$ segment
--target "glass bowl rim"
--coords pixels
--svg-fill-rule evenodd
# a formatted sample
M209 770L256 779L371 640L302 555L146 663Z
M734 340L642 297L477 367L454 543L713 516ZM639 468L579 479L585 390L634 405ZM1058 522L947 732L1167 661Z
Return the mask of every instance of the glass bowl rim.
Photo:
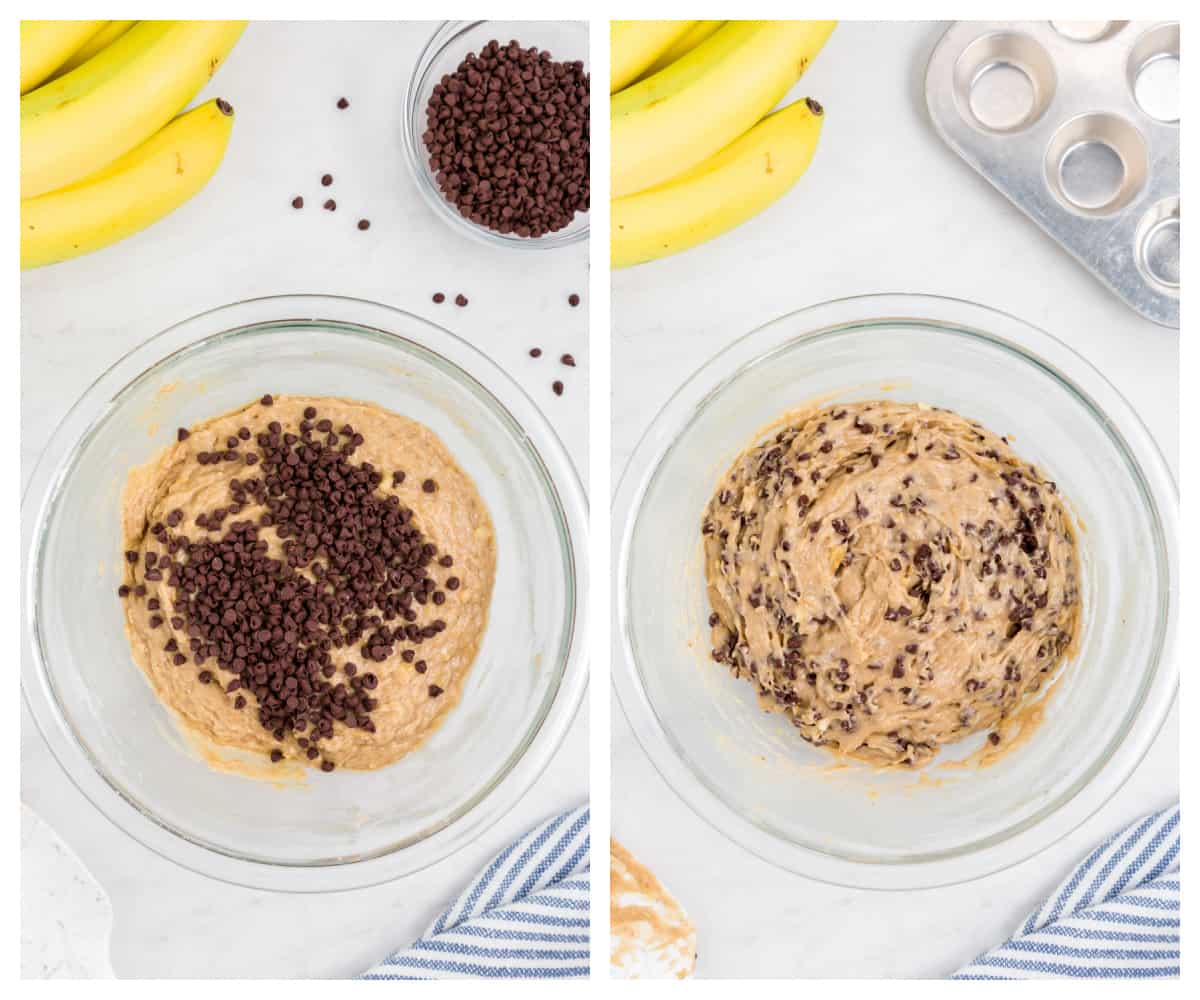
M405 158L416 185L425 200L442 219L463 235L490 246L518 250L548 251L576 244L588 239L591 222L585 222L579 229L564 234L560 231L533 238L500 233L468 220L448 202L433 182L422 151L419 120L425 109L419 106L418 96L438 57L449 43L489 22L488 20L441 21L419 53L403 99L402 129ZM560 23L585 23L566 19Z
M506 814L545 770L572 723L587 687L588 581L587 498L571 458L542 411L518 383L478 348L425 318L395 307L346 296L299 294L247 299L209 309L173 324L127 351L93 380L58 423L34 465L22 498L22 697L44 742L68 779L100 813L132 839L182 867L230 884L287 892L337 891L377 884L418 872L462 848ZM180 356L230 338L281 324L323 326L357 337L366 336L409 354L419 354L476 395L539 466L538 477L555 512L570 593L555 670L557 679L539 705L534 724L511 754L507 767L440 826L416 841L359 858L324 860L317 864L281 862L238 855L202 842L163 824L148 808L127 798L96 765L62 712L39 647L38 626L40 556L55 499L82 449L128 387ZM419 337L391 332L391 325L419 330Z
M1019 864L1053 845L1093 816L1123 785L1149 749L1167 717L1179 686L1175 644L1178 614L1177 491L1175 481L1151 433L1114 385L1078 352L1054 336L1006 312L962 299L913 293L877 293L822 302L776 316L726 345L685 379L654 416L626 462L613 500L613 687L635 738L665 782L697 815L724 836L771 864L825 883L858 888L901 891L964 883ZM743 373L784 349L881 324L900 324L956 332L1004 349L1025 363L1035 365L1065 388L1104 428L1137 480L1160 546L1155 555L1167 606L1159 609L1157 653L1150 659L1142 693L1124 721L1125 733L1109 745L1106 756L1052 810L965 853L915 861L869 862L817 851L776 836L731 808L681 755L646 692L631 633L629 586L632 542L645 499L665 459L701 411Z

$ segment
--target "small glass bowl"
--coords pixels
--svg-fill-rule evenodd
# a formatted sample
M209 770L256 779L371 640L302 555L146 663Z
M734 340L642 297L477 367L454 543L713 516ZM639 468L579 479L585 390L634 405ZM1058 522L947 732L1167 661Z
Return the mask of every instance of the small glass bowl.
M454 71L468 54L477 53L494 38L503 44L514 38L524 46L550 52L556 61L581 61L588 67L589 35L587 21L446 21L439 26L420 54L405 98L403 124L405 154L419 191L433 210L454 228L474 239L490 245L530 250L547 250L570 245L587 239L589 231L589 213L578 213L564 229L535 238L501 233L479 225L466 218L445 199L430 168L428 155L421 138L426 129L426 111L433 88L445 75Z
M570 458L534 403L493 362L448 332L409 314L374 303L321 296L291 296L247 301L196 316L156 336L123 358L92 385L57 428L31 480L22 514L27 632L22 668L22 690L39 728L66 773L94 805L128 834L164 856L198 872L243 885L290 891L343 890L403 876L438 861L489 828L531 786L559 745L586 689L586 503ZM369 772L309 770L263 782L210 767L175 724L131 658L116 588L123 578L119 504L126 475L174 439L175 430L254 400L264 393L340 396L370 401L420 421L435 431L476 484L493 518L498 565L487 631L459 702L425 744L392 766Z
M1147 429L1111 384L1066 345L1010 316L963 301L912 295L880 295L832 302L789 314L738 340L690 378L658 415L629 461L616 498L614 685L636 736L666 781L698 814L730 838L773 864L822 881L865 888L906 889L956 883L1006 868L1042 850L1086 820L1121 786L1150 746L1173 701L1179 672L1172 652L1178 616L1177 494L1169 471ZM1012 438L1017 453L1056 480L1077 521L1082 566L1083 626L1077 653L1044 703L1045 719L1026 742L986 767L955 766L983 742L983 733L948 747L923 770L881 769L843 761L804 742L782 715L762 711L754 687L711 659L700 523L713 488L734 458L781 415L815 399L828 403L878 398L945 406Z

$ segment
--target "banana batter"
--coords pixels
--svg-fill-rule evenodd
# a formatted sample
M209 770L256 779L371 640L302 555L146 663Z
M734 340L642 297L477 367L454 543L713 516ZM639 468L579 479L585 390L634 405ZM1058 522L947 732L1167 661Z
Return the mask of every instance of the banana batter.
M918 404L878 401L834 406L800 415L772 438L742 453L719 483L702 522L715 659L756 684L766 707L786 712L804 739L837 753L880 764L925 764L944 745L984 730L999 744L998 725L1026 703L1069 655L1080 627L1079 557L1072 523L1055 484L1015 454L1004 439L955 413Z
M266 396L260 401L179 431L179 439L148 464L131 470L123 496L123 531L128 573L120 590L133 656L162 702L202 745L268 755L272 761L293 760L310 767L370 770L390 765L424 743L458 701L485 632L497 556L491 518L474 484L432 429L375 404L328 397ZM391 515L415 529L407 539L368 532ZM254 554L265 560L263 573L237 575L239 561L252 566ZM303 511L333 503L339 508L323 521ZM405 544L421 549L404 568L397 561ZM197 585L187 577L200 560L204 575ZM355 553L355 538L369 538L370 551ZM318 489L319 482L332 483L333 500ZM353 477L371 477L356 489ZM352 553L347 572L341 553ZM289 478L283 469L305 471Z

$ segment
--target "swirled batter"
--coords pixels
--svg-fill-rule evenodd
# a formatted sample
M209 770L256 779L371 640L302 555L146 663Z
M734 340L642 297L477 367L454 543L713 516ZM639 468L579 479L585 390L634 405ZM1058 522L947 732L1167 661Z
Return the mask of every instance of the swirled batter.
M880 764L921 764L935 756L940 746L984 730L998 744L997 727L1037 691L1069 654L1080 625L1079 557L1072 523L1055 484L1015 454L1005 439L954 413L918 404L877 401L829 407L800 416L767 441L744 452L721 479L702 524L715 659L756 684L767 707L785 711L806 740L835 752Z

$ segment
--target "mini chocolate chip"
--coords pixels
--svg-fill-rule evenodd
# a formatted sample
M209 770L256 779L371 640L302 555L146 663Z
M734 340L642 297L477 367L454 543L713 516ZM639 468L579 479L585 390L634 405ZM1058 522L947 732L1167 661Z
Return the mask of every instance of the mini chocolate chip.
M568 296L568 302L571 307L577 307L580 303L580 295L573 293Z
M321 177L320 182L322 186L329 186L333 183L333 178L331 174L327 173Z
M564 384L560 381L557 380L552 383L552 389L556 396L562 396L564 391Z
M299 209L303 208L304 204L304 200L302 196L297 196L292 200L291 204L294 209Z
M469 301L466 296L460 293L455 296L455 304L460 307L465 307L468 305Z
M349 101L344 97L342 97L337 100L336 106L338 109L343 110L347 109L349 106Z

